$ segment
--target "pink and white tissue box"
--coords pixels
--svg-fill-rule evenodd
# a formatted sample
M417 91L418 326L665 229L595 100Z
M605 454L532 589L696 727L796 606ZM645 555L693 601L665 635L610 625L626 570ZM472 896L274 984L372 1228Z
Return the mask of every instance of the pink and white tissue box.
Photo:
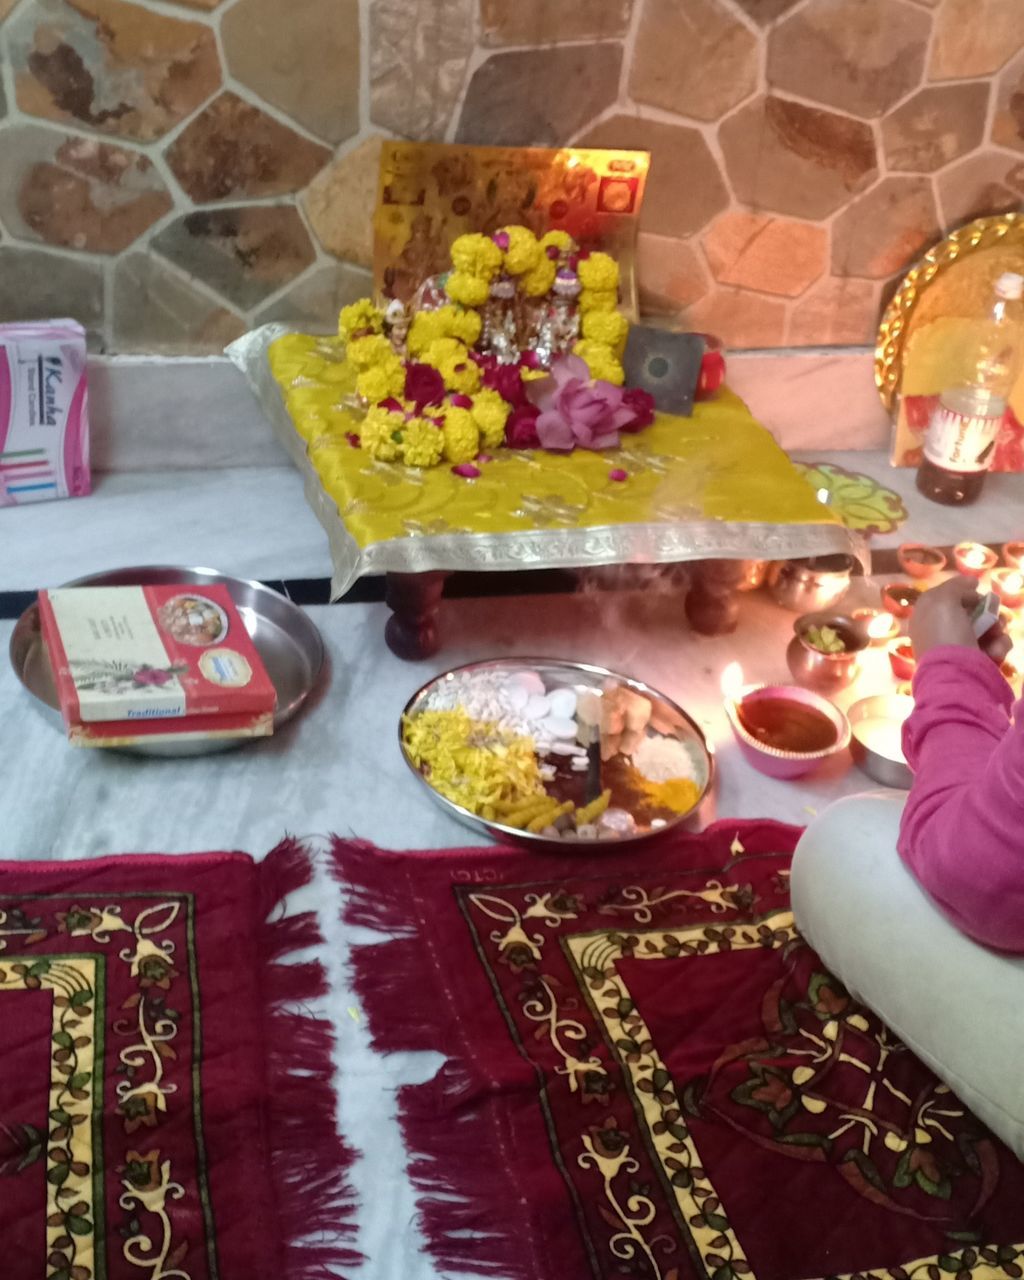
M0 507L86 495L91 491L85 331L74 320L62 319L42 322L0 324Z

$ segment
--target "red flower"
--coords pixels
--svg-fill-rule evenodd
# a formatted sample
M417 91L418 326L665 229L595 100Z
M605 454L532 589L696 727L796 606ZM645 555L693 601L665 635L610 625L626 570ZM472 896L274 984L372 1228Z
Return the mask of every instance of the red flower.
M535 427L540 414L539 408L528 403L514 409L506 424L505 439L508 447L524 449L539 447L539 438Z
M504 400L515 407L526 404L526 395L519 365L502 364L494 362L486 367L483 374L483 383L484 387L498 391Z
M640 388L629 388L623 392L623 402L634 414L633 420L627 423L619 429L623 432L634 433L644 429L654 421L655 413L655 404L653 396L648 392Z
M429 365L418 363L410 363L406 370L405 393L406 398L414 402L418 411L428 405L437 405L443 402L445 394L444 380L440 372Z
M695 399L699 401L712 397L722 384L725 376L725 359L721 352L716 350L709 350L703 355Z

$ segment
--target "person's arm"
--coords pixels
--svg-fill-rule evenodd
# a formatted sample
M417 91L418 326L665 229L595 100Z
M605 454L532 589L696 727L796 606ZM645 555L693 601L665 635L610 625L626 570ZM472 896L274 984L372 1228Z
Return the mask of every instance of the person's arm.
M914 681L915 709L904 729L904 750L916 776L900 829L899 852L926 891L960 928L979 941L1004 950L1024 951L1024 726L1011 726L1012 694L994 662L979 649L954 583L940 589L911 628L916 651L923 651ZM971 588L959 585L960 598Z

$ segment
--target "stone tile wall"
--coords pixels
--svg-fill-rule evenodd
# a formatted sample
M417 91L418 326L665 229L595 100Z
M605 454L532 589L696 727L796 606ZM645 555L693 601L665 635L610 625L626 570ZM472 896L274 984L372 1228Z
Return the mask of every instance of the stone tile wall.
M892 282L939 233L975 215L1020 207L1024 191L1024 0L0 0L0 320L70 313L85 322L97 350L208 352L266 318L331 327L339 305L369 290L370 225L380 141L386 135L498 144L589 144L649 148L654 162L638 249L644 309L719 333L733 348L869 343Z

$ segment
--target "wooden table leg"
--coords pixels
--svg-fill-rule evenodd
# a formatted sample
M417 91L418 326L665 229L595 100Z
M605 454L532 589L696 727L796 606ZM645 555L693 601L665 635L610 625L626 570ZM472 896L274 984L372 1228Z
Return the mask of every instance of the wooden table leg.
M434 655L441 647L437 624L437 614L448 574L442 570L417 574L386 573L385 600L392 613L386 624L385 639L390 650L403 660L420 660Z
M685 604L686 616L692 628L702 635L720 635L730 633L736 629L739 607L738 592L744 577L744 562L736 560L712 559L693 563L691 567L692 577Z

